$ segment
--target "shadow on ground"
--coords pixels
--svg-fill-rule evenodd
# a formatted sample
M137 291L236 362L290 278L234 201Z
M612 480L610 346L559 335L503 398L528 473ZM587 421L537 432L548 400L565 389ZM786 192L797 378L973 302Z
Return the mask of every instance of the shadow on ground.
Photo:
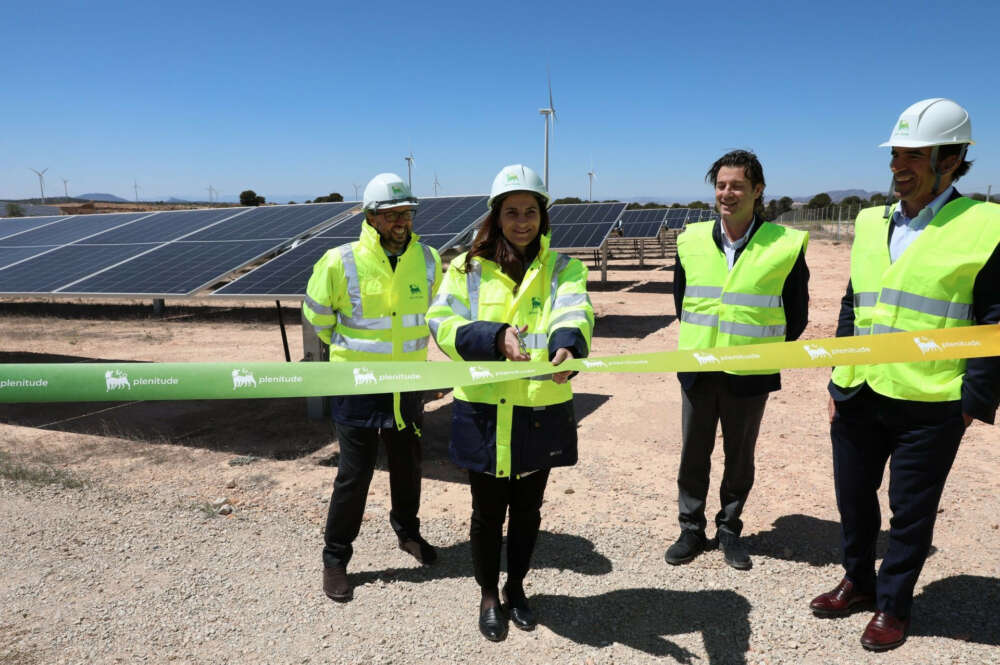
M752 534L745 534L745 539L751 553L778 559L801 562L818 567L842 563L840 523L836 521L826 520L803 514L793 514L779 517L773 524L772 529ZM876 557L882 557L887 547L888 535L887 530L881 530L876 543ZM830 589L838 582L839 578L830 580ZM932 545L929 556L933 556L937 550Z
M167 303L161 312L155 312L151 303L112 303L28 301L26 302L4 302L4 314L8 316L21 316L42 318L104 320L114 321L129 320L144 320L157 321L182 320L187 323L211 323L228 322L273 323L277 326L278 318L277 307L273 304L266 306L243 303L230 306L214 305L183 305ZM290 306L283 304L281 310L286 325L300 323L300 308L298 304Z
M594 576L608 574L613 570L611 561L595 549L593 542L580 536L541 530L532 559L532 569L555 569ZM419 566L350 573L351 581L358 586L380 580L392 580L418 583L435 579L470 578L470 607L478 607L479 594L474 581L470 546L468 540L445 547L437 547L438 559L434 565L425 567ZM506 571L505 549L502 561L502 570Z
M626 315L610 314L597 317L595 321L594 332L594 337L632 338L637 339L643 338L659 330L667 327L676 320L676 316L670 315Z
M581 597L541 595L529 598L540 622L555 633L580 644L601 648L616 642L657 657L668 657L679 663L691 664L704 662L699 656L670 640L669 636L700 632L710 664L746 663L745 655L749 648L749 602L739 594L729 590L711 590L687 592L648 588L618 590L595 596Z
M911 635L935 636L1000 647L1000 615L991 611L1000 605L1000 578L966 575L957 575L928 583L913 600Z

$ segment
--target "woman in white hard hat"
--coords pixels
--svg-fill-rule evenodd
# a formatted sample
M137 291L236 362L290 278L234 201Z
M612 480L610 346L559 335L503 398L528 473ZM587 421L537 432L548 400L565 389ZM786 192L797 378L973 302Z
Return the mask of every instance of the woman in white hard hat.
M504 167L495 178L488 202L489 214L477 232L470 251L453 259L442 287L427 314L429 326L439 347L452 359L470 361L550 361L555 367L571 357L585 357L589 352L594 316L586 289L587 269L580 261L549 250L548 192L536 172L520 164ZM540 510L550 468L575 464L577 457L576 425L568 370L521 380L455 388L449 453L453 462L468 470L473 503L470 538L476 580L480 586L479 629L488 640L499 641L506 637L508 617L521 630L532 630L537 623L522 588L540 526ZM508 576L500 598L499 581L503 525L508 508L510 512L507 541Z

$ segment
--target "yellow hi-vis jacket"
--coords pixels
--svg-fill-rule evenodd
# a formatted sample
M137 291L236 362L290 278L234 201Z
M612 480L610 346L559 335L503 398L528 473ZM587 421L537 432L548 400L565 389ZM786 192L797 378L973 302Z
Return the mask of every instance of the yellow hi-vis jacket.
M362 225L360 240L328 250L316 264L307 286L303 307L304 315L322 341L330 346L330 361L426 361L429 336L426 311L440 284L442 275L441 260L436 250L419 243L419 236L413 234L394 271L380 243L378 232L365 221ZM393 392L393 410L397 428L405 428L400 409L400 394Z
M782 293L785 281L808 242L808 234L768 222L762 222L741 253L730 272L725 254L712 239L713 221L691 224L678 236L677 245L678 256L686 274L686 285L681 310L678 349L701 349L785 341L786 321ZM778 369L728 371L732 374L772 374Z
M851 283L853 290L854 334L861 335L969 326L974 323L973 290L977 276L1000 243L1000 206L960 197L945 204L927 226L894 263L890 263L888 234L891 217L885 219L882 207L863 209L856 219L851 258ZM835 367L831 379L836 386L847 389L867 383L873 391L891 398L927 402L960 400L966 359L932 360L936 344L917 335L912 340L929 359L922 362Z
M587 269L580 261L549 250L549 235L540 237L540 250L518 286L495 262L475 257L468 273L462 272L467 255L458 255L452 262L442 286L427 315L437 345L453 360L464 360L461 338L477 336L466 328L485 322L528 328L524 336L531 361L549 361L561 339L582 340L575 352L585 356L589 351L594 321L592 306L586 291ZM453 414L479 409L474 419L483 427L453 427L450 455L455 462L465 468L507 477L531 470L576 463L575 420L572 415L572 391L569 383L557 384L548 375L475 386L456 387ZM482 354L495 354L495 326L482 326L488 333L480 336L478 345ZM554 405L569 405L557 410Z

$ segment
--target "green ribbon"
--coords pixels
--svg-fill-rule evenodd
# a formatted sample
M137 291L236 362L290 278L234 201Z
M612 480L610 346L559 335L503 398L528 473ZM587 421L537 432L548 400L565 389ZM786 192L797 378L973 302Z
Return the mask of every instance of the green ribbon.
M123 401L272 398L367 394L442 389L457 386L493 383L553 373L554 367L546 362L453 362L144 363L0 364L0 403L35 402ZM1000 356L1000 325L985 325L937 330L703 349L567 360L557 371L606 372L672 372L782 369Z

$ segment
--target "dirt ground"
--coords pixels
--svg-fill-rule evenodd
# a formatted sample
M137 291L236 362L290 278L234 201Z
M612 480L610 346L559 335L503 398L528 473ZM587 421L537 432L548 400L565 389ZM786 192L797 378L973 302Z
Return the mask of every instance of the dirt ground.
M239 483L230 493L233 504L266 505L300 511L322 526L327 508L315 496L330 491L338 450L329 422L307 420L304 399L142 403L0 405L0 451L17 459L121 486L162 485L201 500L217 492L226 479L267 473L267 484ZM662 535L664 549L676 535L676 478L680 433L680 394L675 376L662 374L583 374L574 379L582 464L552 474L545 513L564 522L618 525L625 530L633 522ZM0 303L0 363L144 361L284 361L275 303L203 300L167 301L163 314L154 313L149 302L37 301L21 299ZM811 566L837 564L839 539L826 411L827 369L783 371L783 390L770 396L757 448L757 479L743 518L753 554L779 556L804 536L822 547L813 551ZM917 588L958 575L980 575L994 597L1000 589L1000 437L996 428L977 422L968 430L947 487L938 519L934 548ZM612 261L606 284L592 266L589 287L597 318L592 356L674 350L678 331L671 294L671 259L652 257L642 269L630 261ZM431 395L426 414L423 515L466 515L469 503L464 473L447 460L450 394ZM811 311L805 338L832 337L848 270L849 245L815 238L809 244ZM297 303L286 302L284 312L292 360L302 358L302 340ZM715 514L721 463L721 444L715 454L707 514ZM372 494L387 495L387 474L377 472ZM252 465L237 465L246 455L262 459ZM431 359L445 358L432 344ZM883 524L891 512L883 501ZM826 589L803 589L805 597Z

